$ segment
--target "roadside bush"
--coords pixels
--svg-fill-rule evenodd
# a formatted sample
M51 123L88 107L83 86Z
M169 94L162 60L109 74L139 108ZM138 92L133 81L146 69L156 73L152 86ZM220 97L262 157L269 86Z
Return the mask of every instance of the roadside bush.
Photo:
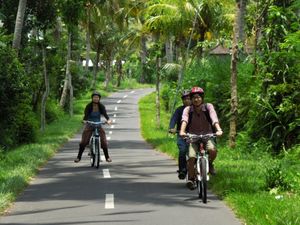
M63 116L64 114L63 110L61 108L55 100L51 99L50 98L47 102L46 107L46 121L48 124L54 121L55 121Z
M89 80L91 80L92 75L90 72L88 73L85 72L83 67L77 64L72 64L71 69L72 76L72 80L74 91L74 97L78 97L80 94L81 93L85 91L89 88L90 88L91 84Z
M37 132L38 128L38 122L36 119L35 115L32 111L30 105L24 105L21 109L20 113L18 113L15 119L16 127L16 137L15 135L16 140L16 144L21 144L28 143L36 141Z
M1 107L0 114L0 145L6 149L21 143L35 141L35 134L36 120L31 108L31 94L30 83L28 82L28 78L25 74L22 64L18 60L13 50L9 47L0 46L0 103Z
M279 161L275 160L274 160L272 164L270 164L266 170L266 188L269 190L276 188L279 188L280 190L285 191L290 189L290 186L286 179L286 174L285 174Z

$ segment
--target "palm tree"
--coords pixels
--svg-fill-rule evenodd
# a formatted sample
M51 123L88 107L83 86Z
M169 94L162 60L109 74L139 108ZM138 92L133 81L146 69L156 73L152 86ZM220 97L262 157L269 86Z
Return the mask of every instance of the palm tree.
M66 67L66 74L64 82L63 91L61 95L60 104L61 107L64 107L66 102L68 91L69 89L69 113L72 117L73 115L73 96L72 75L70 69L71 54L72 42L72 34L74 30L74 29L78 29L78 24L81 17L81 15L83 7L81 0L65 0L59 2L60 10L64 22L67 26L68 36L68 43L67 45L68 47Z
M185 3L182 3L182 1L171 1L173 2L167 0L159 2L149 2L146 11L146 15L148 15L145 22L144 29L147 32L151 33L153 36L157 46L155 50L156 52L156 72L157 70L156 79L156 114L157 126L160 127L160 88L161 60L161 54L162 56L161 47L161 43L169 42L172 36L177 34L181 32L185 28L188 21L187 17L181 17L183 14L181 9L185 8ZM183 26L179 26L180 23ZM178 5L174 4L177 3Z
M159 33L161 41L165 43L169 43L173 39L178 43L181 50L181 65L179 66L177 92L181 86L183 75L187 60L188 51L184 51L186 42L186 33L189 33L189 28L194 27L193 19L196 11L190 3L186 1L173 1L165 0L158 3L154 1L154 4L149 3L149 6L146 11L149 16L145 23L145 26L148 31L154 33ZM157 100L158 102L160 93L159 94L160 71L157 74L157 80L158 84L156 86ZM174 53L167 53L169 58L174 58L172 54ZM159 103L157 102L157 111L159 111ZM159 71L162 66L156 66ZM175 99L174 106L175 108L176 101ZM188 50L191 45L189 43ZM193 28L191 33L193 35ZM159 120L157 123L159 124ZM156 113L159 114L159 112Z
M91 49L90 40L90 27L89 29L90 23L91 13L91 9L93 6L93 5L89 0L86 4L86 17L84 21L84 25L86 29L86 54L85 58L86 62L85 68L87 72L89 68L90 54Z
M107 89L110 81L111 75L111 64L113 56L115 42L114 37L115 39L114 33L115 35L116 30L111 17L107 16L101 8L97 6L92 9L91 14L91 24L90 28L91 34L91 41L92 47L96 52L96 58L94 62L94 72L93 89L96 85L96 75L98 71L98 67L100 59L100 54L102 54L102 59L104 63L103 67L105 70L105 88Z
M22 31L24 19L24 16L26 8L27 0L19 0L18 10L16 18L16 22L15 27L13 41L12 47L18 52L20 48L21 40Z

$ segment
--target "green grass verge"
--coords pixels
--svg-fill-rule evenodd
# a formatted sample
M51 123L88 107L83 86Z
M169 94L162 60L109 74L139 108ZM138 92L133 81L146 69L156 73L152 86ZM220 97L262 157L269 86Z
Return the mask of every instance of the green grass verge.
M38 170L57 150L65 142L79 129L82 116L76 115L71 118L65 115L58 121L53 122L51 125L47 126L46 131L42 134L38 134L38 141L35 143L24 145L17 148L1 154L0 169L1 167L0 176L0 213L3 214L5 209L14 201L19 193L25 188L32 177L34 177Z
M245 153L237 148L234 150L229 149L223 144L219 144L218 148L219 152L218 157L215 164L218 174L212 178L209 184L210 188L233 209L237 216L247 225L293 225L300 224L300 177L299 148L295 149L296 154L280 159L281 163L285 165L286 170L292 173L288 181L292 188L288 191L281 191L275 188L269 191L266 188L266 177L270 175L272 166L279 162L266 153L252 154ZM155 94L150 94L139 101L139 108L141 116L141 125L143 137L158 150L165 152L176 159L178 155L175 137L167 135L167 131L170 115L162 110L161 113L161 128L156 128L155 109Z

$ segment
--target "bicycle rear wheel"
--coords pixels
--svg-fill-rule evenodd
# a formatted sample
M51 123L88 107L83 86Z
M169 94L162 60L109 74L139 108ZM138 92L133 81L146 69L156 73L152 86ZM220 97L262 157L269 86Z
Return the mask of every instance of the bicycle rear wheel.
M95 141L95 155L96 153L95 157L96 163L96 167L98 170L100 163L100 155L99 142L99 138L96 138Z
M207 164L206 166L207 162L204 158L201 158L200 161L200 165L201 175L202 177L200 187L201 185L202 192L201 190L202 194L202 199L203 203L207 203Z

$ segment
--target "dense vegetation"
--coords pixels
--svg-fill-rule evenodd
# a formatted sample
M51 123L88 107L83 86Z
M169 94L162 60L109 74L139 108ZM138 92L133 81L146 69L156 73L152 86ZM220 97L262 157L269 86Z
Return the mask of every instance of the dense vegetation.
M21 1L1 1L0 15L1 23L0 43L1 51L1 115L9 115L8 119L1 116L0 123L2 127L0 145L2 149L8 149L19 144L34 141L38 128L42 129L65 111L72 115L73 100L82 92L93 89L99 80L105 83L105 89L121 85L122 81L133 78L141 82L157 82L157 95L163 95L168 110L174 110L179 91L197 85L204 87L207 93L207 99L217 105L223 126L228 127L233 113L237 112L238 118L236 122L238 139L242 139L246 145L255 142L262 142L269 151L277 154L298 144L299 140L299 66L299 0L291 1L173 1L166 0L154 1L94 1L88 0L26 1L23 23L15 20L17 11L21 6ZM229 50L233 33L240 32L239 46L237 90L238 107L234 109L229 103L233 98L232 88ZM227 50L227 55L210 56L210 51L215 45ZM240 17L239 29L233 32L235 12L237 21ZM84 59L91 60L93 67L83 66ZM159 125L159 104L157 103L157 124ZM21 26L22 33L14 32L17 26ZM14 41L20 35L20 43ZM21 116L23 112L28 112L25 117ZM159 88L163 83L163 93ZM211 67L214 63L219 67Z

